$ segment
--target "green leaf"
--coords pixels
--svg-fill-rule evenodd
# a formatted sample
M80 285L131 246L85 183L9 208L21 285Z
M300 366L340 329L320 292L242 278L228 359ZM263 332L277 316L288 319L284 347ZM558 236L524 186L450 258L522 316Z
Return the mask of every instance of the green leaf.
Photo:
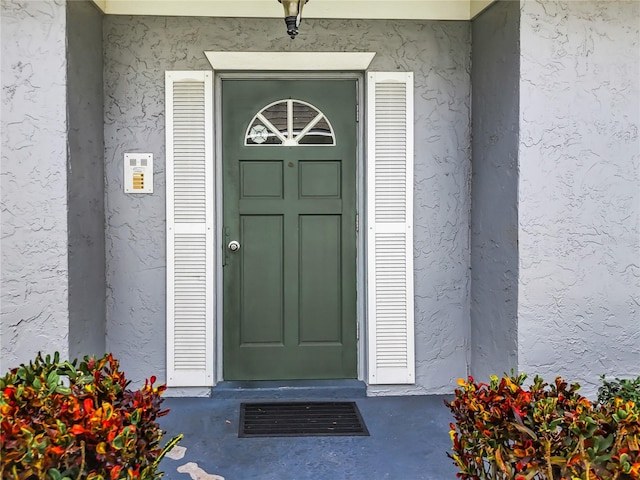
M58 386L59 382L59 378L58 374L54 371L51 371L48 376L47 379L47 383L51 391L52 390L53 390Z
M76 383L81 385L86 384L92 383L94 379L94 377L90 375L83 375L77 379Z
M42 384L39 378L35 378L33 381L33 385L35 389L39 390L42 388Z
M124 439L122 435L117 435L111 443L112 447L117 450L122 450L124 447Z
M594 462L604 464L610 461L612 457L614 452L612 451L605 455L597 456L594 458Z
M132 425L136 425L139 423L141 416L141 409L137 409L131 414L130 419Z
M603 438L602 439L599 443L599 450L601 451L608 450L611 446L613 442L614 438L613 433L608 436Z
M52 480L60 480L62 479L62 475L60 471L55 468L50 468L47 473L51 479Z
M58 429L63 435L66 434L67 430L67 428L66 424L61 421L57 419L56 418L56 422Z
M551 430L555 430L562 424L563 420L563 419L559 418L561 419L556 419L551 422L549 426Z
M62 385L58 385L55 390L55 392L64 395L70 395L72 392L73 391L69 388Z
M71 363L67 361L65 364L66 368L66 372L68 376L69 376L71 380L75 380L78 375L78 373L74 365Z
M156 468L167 453L183 439L184 435L185 434L181 434L171 439L166 445L165 445L157 459L156 459L152 465L154 469ZM455 454L454 457L458 457Z

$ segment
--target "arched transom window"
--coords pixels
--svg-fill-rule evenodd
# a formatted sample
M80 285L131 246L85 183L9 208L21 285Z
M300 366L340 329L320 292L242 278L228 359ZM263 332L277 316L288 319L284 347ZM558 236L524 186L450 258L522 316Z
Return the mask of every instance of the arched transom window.
M322 112L312 105L303 101L291 99L286 99L269 104L256 114L250 123L245 136L245 146L267 145L288 146L300 146L309 145L331 146L336 144L334 132L329 121Z

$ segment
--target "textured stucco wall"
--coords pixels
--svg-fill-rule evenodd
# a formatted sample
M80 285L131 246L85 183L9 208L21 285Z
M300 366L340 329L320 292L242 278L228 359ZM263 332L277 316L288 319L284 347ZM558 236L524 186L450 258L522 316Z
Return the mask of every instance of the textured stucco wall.
M293 42L286 37L281 19L162 18L113 16L105 18L105 131L107 290L107 347L116 353L131 378L138 381L154 372L164 378L165 362L165 183L164 160L164 70L210 69L203 50L312 51L377 51L372 70L415 71L416 115L415 204L415 263L417 386L392 392L451 392L456 377L466 375L469 319L469 272L470 78L470 24L466 22L351 21L331 20L305 20L299 37ZM125 195L122 190L122 155L130 150L154 153L155 194L141 196Z
M587 395L594 392L598 374L608 373L626 376L640 375L640 139L637 134L640 123L640 73L639 34L640 2L539 2L526 0L521 3L521 36L519 232L520 256L518 349L520 370L552 377L561 374L584 385Z
M471 281L471 311L470 372L476 378L486 380L493 374L499 375L517 366L518 218L517 214L518 188L519 64L519 2L501 1L494 4L472 21L472 138Z
M103 123L104 119L102 33L102 15L92 2L84 0L67 2L67 76L69 140L68 178L69 296L69 354L71 358L80 358L86 354L102 355L105 351L105 307L106 287L105 283L104 188L104 146Z
M40 350L47 352L58 350L64 358L68 353L68 303L66 167L67 159L65 1L4 1L0 3L1 21L1 66L2 96L1 115L2 137L1 180L1 316L1 371L31 359Z

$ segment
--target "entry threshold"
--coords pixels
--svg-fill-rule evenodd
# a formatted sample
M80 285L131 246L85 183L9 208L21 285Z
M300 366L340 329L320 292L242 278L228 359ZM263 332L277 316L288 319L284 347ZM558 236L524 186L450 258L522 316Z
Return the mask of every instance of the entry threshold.
M339 380L315 380L271 381L224 381L217 384L212 390L211 397L221 399L315 399L319 398L328 399L338 399L361 398L366 397L366 386L364 382L353 379L341 379Z

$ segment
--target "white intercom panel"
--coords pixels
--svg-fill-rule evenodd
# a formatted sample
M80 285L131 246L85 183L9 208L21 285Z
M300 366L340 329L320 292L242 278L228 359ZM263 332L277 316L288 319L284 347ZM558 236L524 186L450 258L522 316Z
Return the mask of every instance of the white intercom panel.
M153 193L153 154L149 153L124 153L124 189L125 193Z

